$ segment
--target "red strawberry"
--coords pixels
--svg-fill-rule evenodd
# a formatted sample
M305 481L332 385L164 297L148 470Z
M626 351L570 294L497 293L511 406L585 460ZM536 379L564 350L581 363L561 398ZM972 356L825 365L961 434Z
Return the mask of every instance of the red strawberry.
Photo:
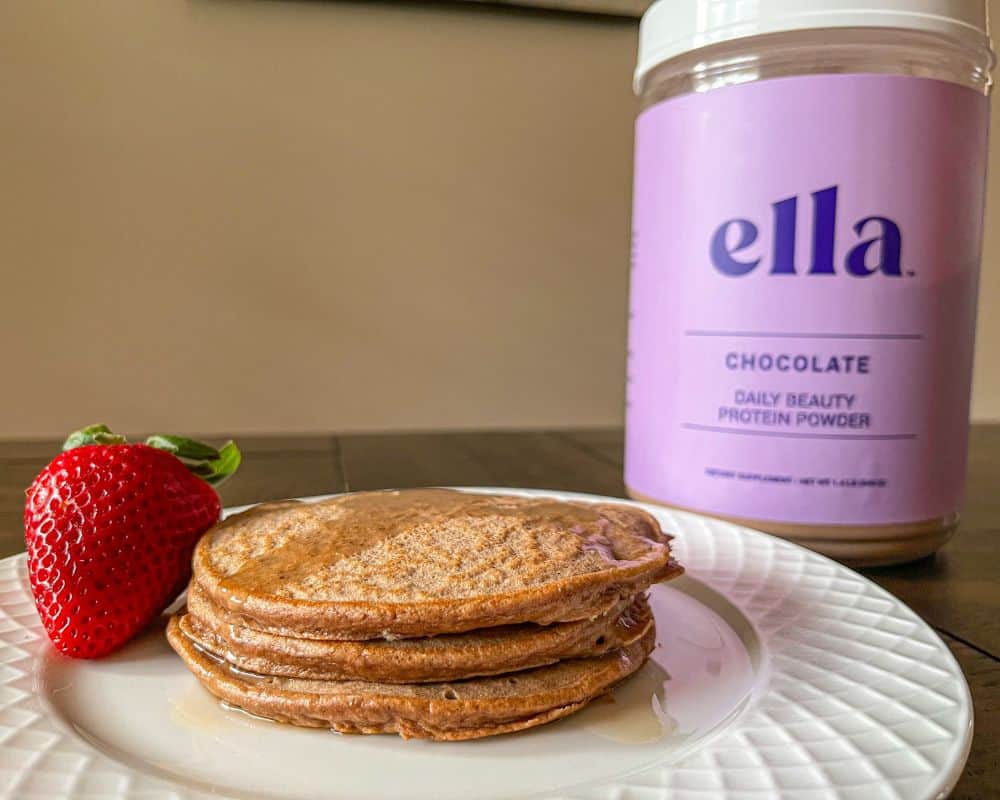
M231 441L220 450L180 437L151 436L144 444L128 444L104 426L92 426L69 436L62 451L36 478L27 492L24 518L30 583L38 612L50 639L61 652L74 657L97 658L116 650L149 624L178 595L190 578L192 550L199 537L220 518L221 504L213 486L232 474L240 462L240 453Z

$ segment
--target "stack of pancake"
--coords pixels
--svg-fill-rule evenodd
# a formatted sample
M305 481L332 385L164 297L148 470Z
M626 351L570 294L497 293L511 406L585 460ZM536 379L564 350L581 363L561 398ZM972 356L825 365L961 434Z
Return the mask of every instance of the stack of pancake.
M206 689L233 706L273 720L349 733L388 733L444 740L469 739L525 729L571 714L639 669L655 645L654 622L643 593L650 585L681 573L671 556L668 540L652 517L636 508L428 489L350 494L317 503L285 502L262 504L219 524L204 536L196 550L187 608L170 621L167 638Z

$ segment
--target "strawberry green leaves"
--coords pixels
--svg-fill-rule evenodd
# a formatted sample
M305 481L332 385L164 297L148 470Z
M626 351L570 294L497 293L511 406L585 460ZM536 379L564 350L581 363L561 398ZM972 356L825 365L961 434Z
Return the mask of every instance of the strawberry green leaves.
M95 424L71 433L62 446L64 452L84 445L99 445L124 444L127 439L123 436L112 432L105 424Z
M158 434L147 437L144 445L172 454L184 463L192 473L213 486L217 486L231 476L240 465L242 458L241 453L235 443L230 441L217 449L207 444L185 437ZM88 426L71 434L62 446L65 451L88 445L118 445L127 443L126 437L112 432L106 425L98 424Z
M213 486L217 486L230 477L240 465L242 458L241 452L233 441L229 441L215 453L215 457L193 462L182 457L188 467L193 473Z
M183 437L157 434L148 437L145 441L146 445L168 452L183 460L205 461L219 458L219 451L208 445L198 441Z
M230 441L218 449L204 443L184 437L164 435L152 435L145 440L146 445L172 454L184 462L193 473L213 486L217 486L230 477L240 465L242 458L240 451L234 442Z

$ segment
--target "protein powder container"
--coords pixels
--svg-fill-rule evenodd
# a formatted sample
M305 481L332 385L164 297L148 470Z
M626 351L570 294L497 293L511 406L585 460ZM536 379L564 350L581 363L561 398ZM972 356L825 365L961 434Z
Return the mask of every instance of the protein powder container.
M635 88L641 99L636 141L625 483L633 497L731 519L778 534L852 564L886 564L934 553L955 530L963 494L986 169L992 55L983 0L658 0L642 19Z

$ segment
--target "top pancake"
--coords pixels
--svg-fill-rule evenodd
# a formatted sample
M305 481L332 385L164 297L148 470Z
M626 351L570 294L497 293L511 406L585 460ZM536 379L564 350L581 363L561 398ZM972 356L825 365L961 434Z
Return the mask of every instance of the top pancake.
M262 504L219 523L202 538L195 551L194 570L197 583L215 603L235 614L248 627L280 634L310 638L345 639L435 635L524 622L545 624L595 618L621 600L682 571L671 559L669 541L651 515L629 506L561 502L552 499L474 494L438 489L352 493L317 503L283 502Z

